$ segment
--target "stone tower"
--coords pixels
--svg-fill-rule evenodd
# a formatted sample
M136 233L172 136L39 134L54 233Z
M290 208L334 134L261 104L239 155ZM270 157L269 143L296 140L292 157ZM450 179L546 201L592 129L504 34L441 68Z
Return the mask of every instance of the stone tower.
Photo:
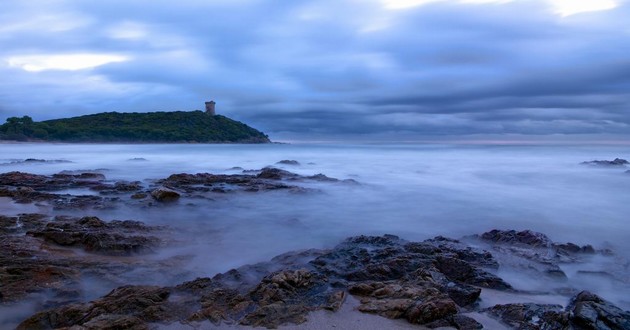
M214 116L215 114L215 106L216 102L212 101L208 101L210 102L205 102L205 104L206 114Z

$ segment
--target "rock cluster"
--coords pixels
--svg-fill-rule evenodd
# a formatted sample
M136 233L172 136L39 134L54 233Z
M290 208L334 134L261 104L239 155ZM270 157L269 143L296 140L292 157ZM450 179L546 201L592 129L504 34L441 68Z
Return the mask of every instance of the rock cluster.
M630 312L624 311L598 296L588 291L582 291L572 298L568 306L564 308L558 305L548 305L528 303L497 305L488 309L488 313L499 318L508 325L516 329L572 329L579 330L586 329L609 330L621 330L630 329Z
M57 217L53 219L41 214L23 214L13 217L0 216L0 303L17 302L30 294L48 292L52 297L46 305L75 301L82 296L81 281L83 277L93 277L119 285L130 279L122 275L132 269L139 273L154 272L162 265L138 259L116 260L109 256L130 256L152 252L166 241L160 237L166 234L167 228L147 226L136 221L116 221L106 222L94 217L73 218L69 217ZM75 253L75 248L82 249L86 253Z
M471 247L461 241L440 237L420 242L409 242L394 236L353 236L330 250L311 250L284 254L275 258L269 262L246 266L209 278L201 278L172 287L126 286L114 290L105 296L92 302L67 305L38 313L23 322L19 329L42 329L77 326L93 328L106 324L143 328L155 323L190 322L205 321L272 328L287 323L299 324L306 321L308 312L321 309L337 311L348 293L360 299L359 311L389 318L400 318L432 328L451 327L458 329L481 329L482 325L466 314L475 310L497 318L508 326L519 329L629 329L630 314L589 292L582 292L574 296L568 307L528 303L500 305L481 310L476 306L482 289L487 288L516 292L511 286L493 273L500 265L490 252ZM522 249L529 247L553 249L563 245L555 244L542 234L528 231L492 231L476 237L489 242ZM568 253L582 253L583 248L576 249L572 246Z

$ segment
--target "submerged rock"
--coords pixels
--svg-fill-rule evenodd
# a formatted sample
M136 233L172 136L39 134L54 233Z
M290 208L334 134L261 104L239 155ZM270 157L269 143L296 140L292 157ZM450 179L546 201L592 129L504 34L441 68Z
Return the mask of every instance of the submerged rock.
M480 237L481 239L495 243L519 244L533 247L551 247L552 242L546 235L528 230L522 231L509 230L505 231L496 229L489 232L483 233Z
M607 166L624 166L630 164L627 160L619 158L615 158L615 159L611 161L609 160L599 160L587 161L580 163L584 165Z
M277 163L277 164L288 165L298 166L301 164L298 161L294 160L282 160L278 162Z

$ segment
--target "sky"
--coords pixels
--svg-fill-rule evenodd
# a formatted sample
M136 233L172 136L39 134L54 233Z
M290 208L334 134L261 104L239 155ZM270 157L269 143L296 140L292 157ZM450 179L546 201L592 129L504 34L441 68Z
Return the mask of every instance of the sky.
M141 112L203 109L205 100L217 101L217 112L262 130L275 140L379 139L408 140L490 137L561 137L569 140L600 136L621 139L630 134L630 0L223 0L135 1L41 0L16 1L0 0L0 121L10 116L30 115L35 121L109 111Z

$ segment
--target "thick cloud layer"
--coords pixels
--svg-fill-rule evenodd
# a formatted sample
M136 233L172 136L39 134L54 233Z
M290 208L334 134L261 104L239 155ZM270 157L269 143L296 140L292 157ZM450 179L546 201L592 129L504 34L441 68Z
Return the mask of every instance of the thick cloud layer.
M200 110L206 100L215 99L218 112L246 122L278 138L298 138L358 136L458 136L474 134L627 134L630 130L630 28L626 23L630 13L630 5L618 0L614 9L563 16L554 11L551 0L478 1L442 0L393 10L392 1L326 0L317 1L251 0L185 0L170 2L112 0L100 3L91 1L45 0L37 1L3 1L0 6L0 117L29 114L37 120L106 111Z

